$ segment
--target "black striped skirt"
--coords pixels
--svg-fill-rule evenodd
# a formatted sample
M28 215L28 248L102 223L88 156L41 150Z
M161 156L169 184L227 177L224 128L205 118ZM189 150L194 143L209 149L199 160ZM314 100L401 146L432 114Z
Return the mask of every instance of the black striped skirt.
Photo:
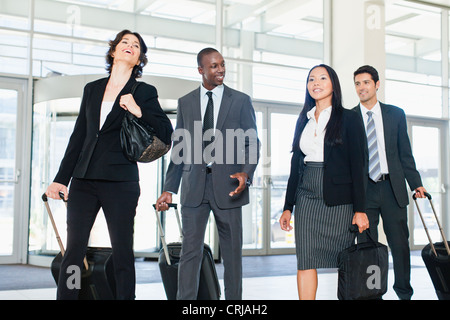
M324 201L323 196L323 163L313 162L308 162L304 170L303 175L302 182L298 189L295 207L295 235L297 262L298 270L302 270L324 268L337 268L337 257L340 251L350 246L355 236L349 230L354 213L352 204L348 204L336 206L327 206Z

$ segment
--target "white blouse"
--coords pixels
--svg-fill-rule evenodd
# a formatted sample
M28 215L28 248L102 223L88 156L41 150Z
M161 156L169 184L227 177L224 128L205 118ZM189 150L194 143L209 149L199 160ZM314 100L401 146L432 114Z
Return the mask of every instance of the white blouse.
M300 141L300 147L301 151L305 154L304 162L312 161L315 162L324 162L324 140L326 131L326 127L331 115L331 106L322 111L319 116L317 123L314 114L315 114L316 107L312 108L307 114L309 120L304 129Z
M101 106L100 119L100 124L99 128L101 129L108 115L112 109L114 102L115 101L103 101Z

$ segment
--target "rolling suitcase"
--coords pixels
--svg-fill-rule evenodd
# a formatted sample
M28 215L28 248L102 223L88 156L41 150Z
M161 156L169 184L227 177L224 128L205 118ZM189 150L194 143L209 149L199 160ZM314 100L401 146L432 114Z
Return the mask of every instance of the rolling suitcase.
M429 242L422 250L421 254L433 284L435 288L436 294L439 300L450 300L450 243L446 239L442 227L436 214L436 212L432 202L432 196L428 193L425 194L429 201L443 240L442 242L433 243L428 231L425 221L423 217L416 199L415 194L413 196L413 200L415 201L417 209L427 235Z
M116 290L112 257L112 252L111 248L100 248L88 247L87 250L86 256L83 262L84 267L81 272L80 287L78 298L80 300L112 300L116 298ZM51 273L57 285L58 283L61 263L65 250L59 235L58 230L48 203L48 199L44 192L42 197L54 230L61 251L58 254L53 260L51 264ZM64 201L64 195L60 194L61 197Z
M168 300L176 300L178 281L178 264L182 246L181 242L177 242L166 244L165 237L158 211L157 212L156 207L154 204L161 240L163 247L160 251L158 261L162 280L166 294ZM210 248L207 244L204 244L203 254L203 258L201 266L199 285L198 300L220 300L221 293L220 286L216 271L212 252ZM169 204L169 207L174 208L180 233L180 237L182 238L182 231L180 219L176 204Z

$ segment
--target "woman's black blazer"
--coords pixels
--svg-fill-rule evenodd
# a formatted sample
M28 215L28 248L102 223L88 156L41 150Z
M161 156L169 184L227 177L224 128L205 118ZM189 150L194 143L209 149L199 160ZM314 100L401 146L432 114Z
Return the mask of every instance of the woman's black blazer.
M139 175L136 162L130 161L125 157L120 144L120 134L121 124L126 111L119 106L120 97L131 92L132 86L136 81L132 76L117 97L111 111L108 115L103 126L99 128L101 104L109 77L90 82L85 86L79 114L58 172L54 181L67 186L71 178L92 179L115 181L139 181ZM142 119L154 128L159 138L166 143L170 145L173 128L170 121L163 111L158 100L157 89L153 86L142 82L137 88L133 97L142 110Z
M354 212L366 212L367 160L365 130L359 118L357 113L351 110L344 109L342 121L342 144L331 146L325 143L324 150L324 161L323 194L325 204L330 206L346 204L353 204L353 208ZM305 155L299 150L293 152L291 163L291 169L286 192L284 210L290 210L292 213L296 199L297 190L302 180L302 176L305 165L304 160ZM306 121L301 131L301 133L306 125Z

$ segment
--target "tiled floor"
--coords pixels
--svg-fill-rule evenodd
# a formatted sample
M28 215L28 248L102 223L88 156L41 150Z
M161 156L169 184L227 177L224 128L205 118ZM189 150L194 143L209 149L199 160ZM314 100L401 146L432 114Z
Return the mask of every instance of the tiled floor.
M244 277L243 283L244 291L243 296L244 300L297 300L297 295L296 278L295 273L288 275L281 275L277 276L273 271L263 276L252 276ZM411 281L414 291L413 300L437 300L436 294L428 273L424 265L420 255L412 255L411 260L412 267L411 272ZM11 290L0 291L0 300L54 300L56 288L43 288L41 289ZM337 300L337 272L324 272L319 274L319 285L317 295L318 300ZM136 300L165 300L166 298L163 286L161 282L158 281L149 283L138 283L136 293ZM393 280L393 272L391 268L388 277L388 292L383 296L384 300L397 300L397 297L392 288ZM246 262L245 266L251 265L252 259L258 259L258 264L261 264L261 257L245 257ZM222 269L219 264L218 271L222 290L223 290ZM279 265L278 268L283 268L283 265Z

